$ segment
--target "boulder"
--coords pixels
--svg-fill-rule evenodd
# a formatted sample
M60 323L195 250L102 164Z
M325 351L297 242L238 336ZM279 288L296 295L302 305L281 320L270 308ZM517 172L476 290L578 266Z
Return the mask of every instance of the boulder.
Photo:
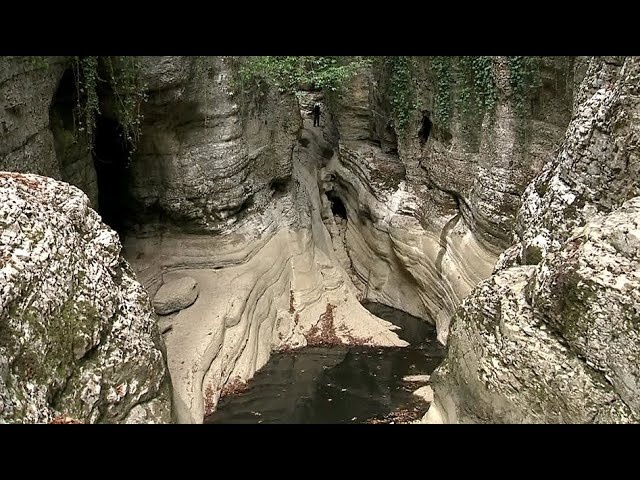
M420 388L413 392L413 394L421 398L425 401L431 403L429 402L433 402L434 398L434 393L432 389L432 387L427 385L427 386L420 387Z
M58 423L65 419L86 423L166 423L171 421L171 385L164 353L165 348L154 320L148 295L121 255L121 247L117 234L102 222L99 215L89 207L89 199L81 190L68 184L37 175L0 172L0 423Z
M197 299L199 292L197 281L191 277L182 277L182 278L166 283L159 289L154 298L153 305L156 313L160 315L167 315L186 308L193 304Z

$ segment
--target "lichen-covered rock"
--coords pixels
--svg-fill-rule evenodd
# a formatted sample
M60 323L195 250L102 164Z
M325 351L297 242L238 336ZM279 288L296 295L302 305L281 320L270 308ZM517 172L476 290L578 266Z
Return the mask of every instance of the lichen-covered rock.
M624 63L609 63L603 59L597 59L591 62L584 82L577 97L584 100L576 108L574 117L567 131L565 141L559 154L554 160L546 164L542 172L525 190L515 229L516 237L519 246L517 262L525 264L536 264L549 252L556 251L571 234L573 229L583 225L595 215L603 215L620 206L624 201L640 194L640 126L638 120L640 109L640 60L630 56Z
M199 291L197 281L191 277L182 277L182 278L163 284L156 294L153 300L153 305L156 313L160 315L165 315L187 308L195 302L198 296Z
M170 382L163 351L164 346L154 321L148 296L121 255L118 237L89 206L88 198L77 188L50 178L35 175L0 172L0 420L6 422L48 422L61 415L85 422L169 422L171 413Z
M491 278L479 284L456 311L449 337L449 351L443 364L432 375L437 406L448 421L523 422L558 422L573 423L604 422L627 423L640 421L640 293L640 229L640 183L638 155L640 116L640 57L627 57L624 62L595 57L591 63L576 98L580 101L559 154L527 188L518 216L517 242L503 253Z

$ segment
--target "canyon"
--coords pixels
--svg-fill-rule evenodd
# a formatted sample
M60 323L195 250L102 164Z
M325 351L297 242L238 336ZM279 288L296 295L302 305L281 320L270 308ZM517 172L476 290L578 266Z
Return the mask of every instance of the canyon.
M322 344L407 348L396 326L365 309L362 302L378 302L434 325L437 340L447 353L431 376L432 399L421 423L637 423L640 407L638 356L640 319L640 192L638 155L640 60L634 57L539 57L536 86L521 103L512 57L485 57L492 91L490 107L476 108L479 98L451 104L446 119L441 110L444 95L466 99L464 58L447 60L453 78L444 87L437 57L412 57L411 79L414 102L401 118L397 111L397 71L380 60L359 69L338 93L301 84L292 92L267 83L239 85L238 57L138 57L138 70L145 87L135 151L124 140L114 91L100 89L100 111L95 120L92 143L77 133L78 71L68 57L0 57L0 422L195 423L214 413L221 398L243 388L275 355ZM313 126L312 108L321 105L320 127Z

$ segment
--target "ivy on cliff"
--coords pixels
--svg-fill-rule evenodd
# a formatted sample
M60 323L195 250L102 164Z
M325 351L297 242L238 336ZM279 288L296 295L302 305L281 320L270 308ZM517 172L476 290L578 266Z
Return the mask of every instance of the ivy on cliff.
M147 99L146 84L142 82L140 72L141 68L138 57L118 56L106 56L102 57L92 56L76 56L73 60L73 67L77 93L74 115L77 131L86 135L90 149L93 150L96 120L101 111L101 92L107 92L113 99L113 114L121 126L124 138L130 146L130 155L134 152L140 135L142 118L141 105Z
M432 57L431 64L434 80L434 108L436 120L442 124L449 124L454 106L464 117L480 117L486 112L491 112L495 107L498 97L498 90L493 79L493 58L489 56L461 56L459 57ZM539 63L539 57L512 56L507 58L511 88L512 88L511 102L518 112L522 114L527 100L540 84Z
M370 65L371 60L365 57L309 56L250 56L239 59L236 80L241 88L264 83L274 85L284 92L295 93L301 86L306 85L329 92L337 92L362 68Z
M415 58L406 56L388 56L382 58L383 66L386 70L389 78L388 87L389 98L392 108L392 114L398 133L404 133L409 122L412 111L422 108L418 100L415 71L416 67Z
M510 76L510 83L512 90L513 105L518 112L523 112L526 106L526 102L536 88L541 85L540 68L540 57L532 56L511 56L507 58Z

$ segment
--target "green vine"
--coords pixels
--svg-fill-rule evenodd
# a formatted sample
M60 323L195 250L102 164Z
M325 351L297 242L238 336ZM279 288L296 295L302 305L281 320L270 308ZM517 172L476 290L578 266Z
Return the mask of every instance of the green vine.
M86 135L89 148L93 150L96 117L100 114L100 108L97 89L98 83L98 57L92 56L75 57L74 68L74 77L76 81L76 106L77 130Z
M107 94L113 99L112 112L116 119L122 127L124 140L129 144L129 162L135 150L139 140L142 119L141 106L147 97L146 91L147 85L142 82L140 76L140 63L136 57L119 57L75 56L73 66L77 92L74 116L77 131L86 136L89 149L93 152L94 144L94 135L97 117L101 114L101 101Z
M433 57L431 65L435 76L434 89L434 121L443 125L447 125L451 119L452 107L452 61L452 57Z
M307 56L251 56L242 58L238 61L236 80L234 87L242 89L254 86L260 86L265 83L276 86L282 92L294 93L303 85L310 85L314 88L336 93L362 68L370 64L370 59L363 57Z
M512 90L512 102L517 112L524 113L527 102L536 87L541 86L540 67L539 69L540 57L530 56L511 56L507 58L510 76L510 83Z
M417 93L417 88L415 82L416 77L415 72L416 68L415 61L412 57L404 56L391 56L383 58L383 64L389 72L389 87L390 101L392 108L392 113L395 123L397 132L401 134L405 132L413 111L421 108Z
M437 122L443 125L449 124L454 106L468 119L472 117L480 117L486 111L491 111L495 106L497 99L497 89L493 81L492 66L492 58L488 56L463 56L459 57L433 57L431 64L435 79L434 106L435 118Z
M48 68L48 63L46 57L42 56L31 56L27 57L30 64L32 68L37 70L40 69Z

